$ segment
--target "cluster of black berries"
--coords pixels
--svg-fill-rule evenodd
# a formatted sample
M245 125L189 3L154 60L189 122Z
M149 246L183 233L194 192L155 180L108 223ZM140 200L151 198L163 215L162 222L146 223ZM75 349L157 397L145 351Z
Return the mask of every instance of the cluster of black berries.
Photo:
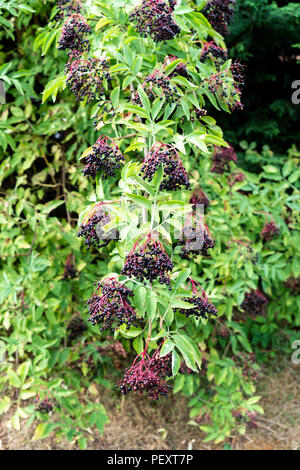
M278 227L276 225L274 221L272 221L265 224L260 234L260 236L264 242L267 242L271 240L276 236L278 236L280 231Z
M76 268L74 264L74 259L73 255L68 255L65 265L63 276L62 280L66 280L74 278L77 276L77 272Z
M177 0L168 0L169 5L172 11L174 10L177 3Z
M65 50L70 50L79 52L85 52L89 50L90 46L89 41L85 36L91 32L90 26L86 23L84 19L81 15L75 14L68 18L63 27L62 32L60 38L58 42L58 49Z
M127 395L131 392L137 392L141 395L144 391L148 398L157 400L161 397L167 397L169 392L172 387L165 382L164 378L167 376L171 376L171 356L169 355L162 358L159 358L156 350L151 359L147 354L144 353L136 358L131 368L126 369L123 379L116 384L116 388L124 395Z
M170 79L162 74L161 72L155 71L154 73L148 76L143 84L143 88L148 97L150 101L154 101L158 97L165 100L166 103L172 104L177 102L176 88L172 86ZM140 98L138 92L135 92L132 98L132 102L136 105L141 106L142 103ZM157 93L158 90L161 93Z
M165 0L142 0L142 2L129 16L130 21L134 22L136 26L136 29L142 37L151 37L156 42L166 41L174 38L178 34L180 33L180 29L174 21L172 10L175 7L174 2L172 2L172 6L167 4Z
M214 248L215 242L209 231L207 225L203 222L201 217L197 217L197 215L191 214L187 221L186 221L182 230L181 238L177 244L182 246L180 257L184 259L189 259L191 255L198 255L200 254L206 256L208 253L208 249Z
M237 85L238 85L239 89L243 87L245 84L245 75L244 73L245 67L246 66L237 61L234 61L230 69L232 73L233 78Z
M77 101L81 101L86 100L88 103L94 100L97 94L101 97L104 95L105 91L103 84L104 80L111 81L111 77L108 70L109 66L107 59L90 58L85 60L79 60L76 56L76 60L70 61L66 64L65 73L67 75L67 79L66 83L74 94Z
M196 281L191 280L192 288L192 292L193 296L190 298L183 298L182 300L195 306L190 309L179 309L179 312L187 316L187 317L192 316L201 317L205 319L208 319L208 314L216 316L217 314L217 309L212 303L207 296L205 292L201 287Z
M256 412L252 413L245 409L243 410L244 414L239 410L232 410L232 415L239 423L244 422L253 428L257 428L258 426L258 424L256 420L257 416Z
M87 301L88 309L90 316L88 319L92 325L101 324L100 331L102 331L110 329L112 332L124 323L127 329L136 322L136 314L130 304L129 297L133 297L133 292L112 278L108 278L101 282L96 282L97 287L91 298Z
M141 174L144 180L151 181L159 167L163 164L163 179L160 185L160 190L175 191L183 187L190 188L190 183L177 151L170 145L160 143L156 143L152 148L141 166Z
M102 172L106 176L114 176L117 169L121 168L122 164L124 164L124 158L122 154L117 146L114 141L106 137L100 137L92 147L92 152L88 154L85 158L85 167L82 171L83 175L94 178L96 177L97 172Z
M57 0L57 6L56 4L58 11L56 17L57 20L63 20L64 18L65 17L70 16L73 14L77 14L81 13L82 6L79 0Z
M209 206L210 202L207 196L204 191L200 188L197 188L192 194L189 200L189 203L193 205L193 211L196 211L198 205L204 206L204 208L207 208Z
M296 278L293 278L291 277L285 282L285 286L290 289L290 293L295 296L300 295L300 277Z
M59 408L59 404L55 398L51 398L47 396L44 398L40 398L39 394L38 394L35 400L35 411L39 411L39 412L48 414L53 411L54 407L55 407Z
M142 244L138 239L127 257L121 273L130 277L135 277L143 283L146 279L150 281L157 279L160 283L169 285L170 283L168 272L172 270L174 266L164 249L163 245L157 240L152 238L150 233Z
M222 101L229 109L233 111L238 109L241 110L243 109L243 105L241 102L241 91L238 83L234 81L233 74L231 70L224 70L211 75L203 81L202 87L218 97L219 101Z
M212 158L213 164L211 168L210 172L219 174L223 174L226 171L230 171L230 161L237 162L237 156L233 147L231 146L228 148L217 148Z
M217 59L218 62L223 63L227 60L228 57L227 50L220 47L213 41L206 43L203 44L201 53L200 57L200 61L203 62L209 57L214 58L212 59Z
M252 291L246 293L245 296L243 303L241 305L241 309L245 311L244 312L248 314L261 315L265 313L268 303L268 299L258 290L250 290Z
M70 343L75 339L81 336L87 329L87 327L85 323L82 318L78 315L71 319L71 320L66 329L68 333L67 342Z
M77 234L78 237L85 236L85 244L88 249L93 245L99 248L107 246L112 239L118 239L118 233L113 230L106 232L101 228L106 225L110 222L110 215L108 211L102 206L104 205L99 205L93 214L89 217L85 223L81 224L81 230Z
M214 29L221 34L225 35L229 33L228 26L231 22L233 18L236 1L234 0L209 0L202 11Z

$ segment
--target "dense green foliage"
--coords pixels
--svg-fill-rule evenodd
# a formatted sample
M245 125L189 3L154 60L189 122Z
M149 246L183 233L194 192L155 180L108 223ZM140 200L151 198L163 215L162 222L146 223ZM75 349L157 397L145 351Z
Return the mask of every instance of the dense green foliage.
M247 80L243 95L243 100L245 105L243 113L237 113L229 117L222 115L218 116L218 121L222 128L228 141L238 148L239 141L256 142L260 152L264 145L269 145L272 150L284 157L291 144L299 142L299 105L292 104L292 83L299 78L299 44L300 10L299 2L292 2L275 0L239 0L237 4L234 20L230 27L230 35L227 42L231 57L238 57L242 63L246 65Z
M261 410L255 391L255 379L260 367L248 356L255 351L259 360L274 360L279 344L287 348L300 323L300 298L285 285L288 279L299 278L299 198L296 150L287 152L280 168L271 161L273 156L267 148L262 155L251 148L244 152L250 164L263 166L260 175L245 170L242 182L234 161L223 174L211 173L212 157L216 146L226 146L214 107L228 111L228 103L211 95L203 82L217 71L213 61L199 62L199 47L191 44L191 28L198 41L213 38L224 48L223 38L213 30L199 11L205 2L181 2L175 13L175 20L182 30L178 38L159 44L141 37L128 22L128 14L136 2L90 2L84 12L92 27L90 56L109 57L112 82L105 84L105 100L112 102L115 113L105 113L97 130L93 124L98 104L77 103L66 85L64 69L68 54L55 48L62 29L48 3L35 0L27 7L16 1L0 3L3 24L0 77L6 84L6 104L1 106L0 139L2 150L0 171L2 208L0 214L1 231L0 322L1 389L0 413L13 409L12 425L18 430L24 421L37 424L34 439L44 437L53 431L85 448L93 426L102 434L107 417L94 386L107 387L115 394L114 383L123 374L115 363L121 350L122 368L129 367L136 354L141 354L146 344L153 353L163 339L162 354L173 353L174 393L180 392L191 398L191 423L205 431L208 439L219 441L237 431L244 433L248 422ZM156 228L175 266L171 275L171 291L157 282L146 284L120 277L134 292L133 305L142 321L141 327L119 328L112 336L87 322L85 303L94 290L93 283L112 273L119 275L127 255L137 238L151 231L159 219L161 223ZM203 189L211 202L205 210L205 220L215 240L215 248L190 260L181 259L173 230L169 232L163 222L168 218L168 225L177 228L182 215L179 210L190 211L190 191L165 192L159 190L163 171L158 171L153 181L146 184L138 176L140 165L153 143L160 140L175 145L181 156L193 189ZM82 160L100 134L116 137L127 161L116 177L88 179L82 175ZM120 238L103 248L87 250L77 235L79 222L102 200L121 201L112 206L114 217L107 229L118 223ZM140 85L158 65L162 68L167 55L180 56L180 61L169 64L165 70L167 76L181 60L188 65L188 79L177 75L170 80L181 105L165 105L164 100L149 100ZM218 310L218 317L206 319L184 316L177 308L188 309L189 290L184 289L188 275L199 282ZM268 308L259 314L242 310L245 295L252 289L262 291L268 300ZM50 418L37 410L33 400L37 397L58 401ZM74 340L70 339L67 327L77 315L85 321L86 331ZM272 220L280 231L269 241L262 240L261 231ZM195 119L194 108L205 107L210 101L213 115ZM71 263L77 271L75 278L63 280L65 269ZM140 106L132 106L132 88L139 91ZM137 221L148 209L152 220ZM234 82L229 78L225 88L232 89Z

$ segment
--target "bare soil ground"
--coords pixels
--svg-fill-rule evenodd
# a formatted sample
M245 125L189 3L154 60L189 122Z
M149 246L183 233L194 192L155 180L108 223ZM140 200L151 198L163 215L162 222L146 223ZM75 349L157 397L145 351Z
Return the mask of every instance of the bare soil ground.
M203 442L204 434L200 432L198 428L188 425L189 411L186 405L187 400L177 395L160 404L147 401L141 397L112 400L109 391L101 392L101 401L107 410L111 422L106 425L104 435L100 436L95 433L93 442L89 444L88 449L107 450L127 450L131 449L152 450L197 450L224 449L224 443L217 445ZM246 436L237 436L226 441L227 448L246 450L277 450L282 449L293 450L300 449L300 381L299 366L287 365L280 373L269 370L259 385L259 393L262 398L261 403L266 413L258 418L259 427L255 429L248 429ZM32 441L33 428L23 428L18 432L7 427L6 423L10 415L3 415L0 424L0 449L5 450L21 449L44 450L54 450L77 449L76 444L71 444L66 441L58 442L52 437L37 441Z

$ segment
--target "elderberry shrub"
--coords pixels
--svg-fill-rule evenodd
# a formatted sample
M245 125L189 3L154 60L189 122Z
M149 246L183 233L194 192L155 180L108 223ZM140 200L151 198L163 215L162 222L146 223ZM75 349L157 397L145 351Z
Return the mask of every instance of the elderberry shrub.
M176 94L177 91L175 87L172 86L170 79L160 72L157 69L154 73L148 76L142 86L150 101L154 101L158 97L165 100L165 103L172 104L178 101ZM132 97L132 103L141 107L142 103L138 92L135 92ZM155 90L160 91L160 96Z
M196 213L191 213L184 225L182 231L181 238L177 244L182 246L180 257L184 259L189 259L191 255L197 255L201 254L206 256L208 253L208 249L214 248L215 242L209 231L208 227L203 221L201 216Z
M121 168L122 164L124 164L124 158L122 154L117 146L113 140L104 136L102 136L97 139L96 143L92 147L92 152L85 157L85 161L86 165L82 172L84 176L95 178L98 172L102 172L106 176L115 176L117 169Z
M152 148L142 164L140 175L142 175L144 180L151 181L159 167L163 164L163 178L159 188L161 190L174 191L184 187L189 190L190 186L189 180L178 153L171 145L157 142Z
M77 272L76 268L74 264L73 257L72 255L68 255L65 265L63 276L62 280L66 280L74 278L77 276Z
M263 242L267 242L273 239L274 237L279 235L280 231L279 229L276 225L274 221L272 221L270 222L265 224L260 234L261 239L262 237Z
M78 52L88 52L90 47L89 41L85 36L91 32L91 27L87 24L82 16L78 14L74 14L65 22L62 29L62 33L58 42L58 49L65 50L74 50Z
M96 282L97 287L91 298L87 301L88 309L90 316L88 319L93 325L100 324L100 331L102 331L110 329L112 332L124 323L126 325L126 329L130 329L131 325L136 324L136 313L130 304L129 297L133 297L133 292L112 278L108 278L101 282Z
M216 31L223 35L229 34L228 26L231 22L233 18L235 5L236 5L236 0L209 0L206 4L202 12L205 15L212 26Z
M252 289L251 291L246 293L245 296L243 303L241 304L241 308L244 312L248 314L261 315L265 313L268 304L268 300L263 294L263 293L258 290L254 290Z
M210 57L217 60L217 62L221 64L225 62L228 58L227 50L220 47L213 41L210 42L204 43L203 43L200 57L200 61L203 62L209 57Z
M130 277L135 277L143 283L146 279L152 281L157 279L162 284L170 285L170 280L168 272L173 270L174 265L166 253L162 244L157 240L152 238L150 233L144 243L140 243L140 238L135 244L127 257L121 273Z
M300 295L300 277L296 278L294 278L290 277L290 279L289 277L285 283L285 286L290 289L290 291L291 295L295 296Z
M175 6L174 2L168 4L163 0L143 0L141 4L133 10L133 11L129 16L129 20L135 23L136 29L141 36L145 38L149 36L156 42L164 42L173 38L180 33L180 29L174 20L172 10Z
M144 391L148 398L157 400L161 397L167 397L169 392L172 387L165 382L164 377L172 375L171 368L171 355L164 356L163 358L158 358L159 350L156 350L151 359L145 352L136 358L131 368L126 368L123 379L116 384L116 388L124 395L127 395L131 392L137 392L141 395Z
M86 218L83 224L81 224L81 230L77 233L77 237L85 237L85 243L87 250L93 245L99 248L107 246L112 239L118 239L118 233L114 233L113 230L106 232L101 228L106 225L110 222L110 215L106 208L105 209L101 203L96 208L94 212Z
M70 16L73 14L77 14L81 13L82 6L79 0L57 0L57 5L58 12L55 18L55 19L59 20L63 20L64 18L65 17Z
M71 319L71 320L66 329L68 334L67 338L67 342L70 343L74 340L81 336L87 329L87 327L85 323L82 318L78 315Z
M213 164L211 168L210 172L219 174L223 174L226 171L230 171L230 161L237 163L237 156L233 147L231 146L228 148L222 149L221 147L216 149L215 153L212 157Z
M84 60L78 60L78 56L76 53L76 58L72 62L72 55L65 68L65 73L67 77L66 83L74 94L77 102L85 100L89 103L95 99L98 93L100 99L105 95L104 80L111 81L111 77L109 73L109 62L105 59L91 58Z

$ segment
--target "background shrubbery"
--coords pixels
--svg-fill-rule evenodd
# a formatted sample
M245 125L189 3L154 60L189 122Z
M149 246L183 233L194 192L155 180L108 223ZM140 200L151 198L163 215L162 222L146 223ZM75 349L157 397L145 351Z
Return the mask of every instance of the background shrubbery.
M77 104L68 90L59 90L55 104L50 99L42 103L42 94L50 81L58 79L50 94L58 88L66 60L65 54L54 47L59 34L50 20L53 3L35 0L27 6L18 1L0 2L1 23L0 79L5 81L7 103L1 106L0 136L1 154L0 178L1 182L1 239L0 346L1 366L0 386L1 392L0 413L13 409L12 423L16 430L24 422L36 424L35 438L45 437L53 431L86 448L89 428L97 427L101 434L107 419L104 407L86 393L92 382L114 390L114 383L133 358L132 341L124 332L115 343L86 322L85 302L92 294L94 281L120 268L120 256L106 247L99 252L87 251L76 235L78 219L84 208L101 198L101 190L105 195L118 194L117 186L111 192L109 182L96 186L82 177L80 156L99 137L88 109ZM278 353L291 354L290 345L299 330L300 320L299 284L293 288L293 279L299 278L299 153L296 147L295 123L298 110L290 101L290 83L297 78L294 58L300 6L240 0L229 39L230 53L247 64L247 84L244 95L245 111L228 114L211 111L224 133L224 139L236 146L238 163L230 162L230 170L221 175L210 172L212 162L209 154L203 157L200 151L188 159L186 165L194 186L201 186L209 200L205 218L216 242L215 248L192 264L183 259L182 268L191 267L193 276L199 280L218 309L218 318L203 324L199 322L182 324L202 353L202 368L199 374L185 368L175 378L174 391L190 397L191 421L206 431L209 439L221 440L236 430L245 432L247 422L255 420L255 413L260 412L255 387L261 364L275 360ZM242 309L246 293L258 288L268 299L268 307L257 314ZM35 410L34 401L39 393L39 399L57 400L58 405L50 419ZM70 321L80 316L87 329L78 338L70 339ZM272 220L280 232L270 240L264 242L260 232ZM73 266L74 278L65 279L67 266ZM235 183L235 178L241 170L245 178Z

